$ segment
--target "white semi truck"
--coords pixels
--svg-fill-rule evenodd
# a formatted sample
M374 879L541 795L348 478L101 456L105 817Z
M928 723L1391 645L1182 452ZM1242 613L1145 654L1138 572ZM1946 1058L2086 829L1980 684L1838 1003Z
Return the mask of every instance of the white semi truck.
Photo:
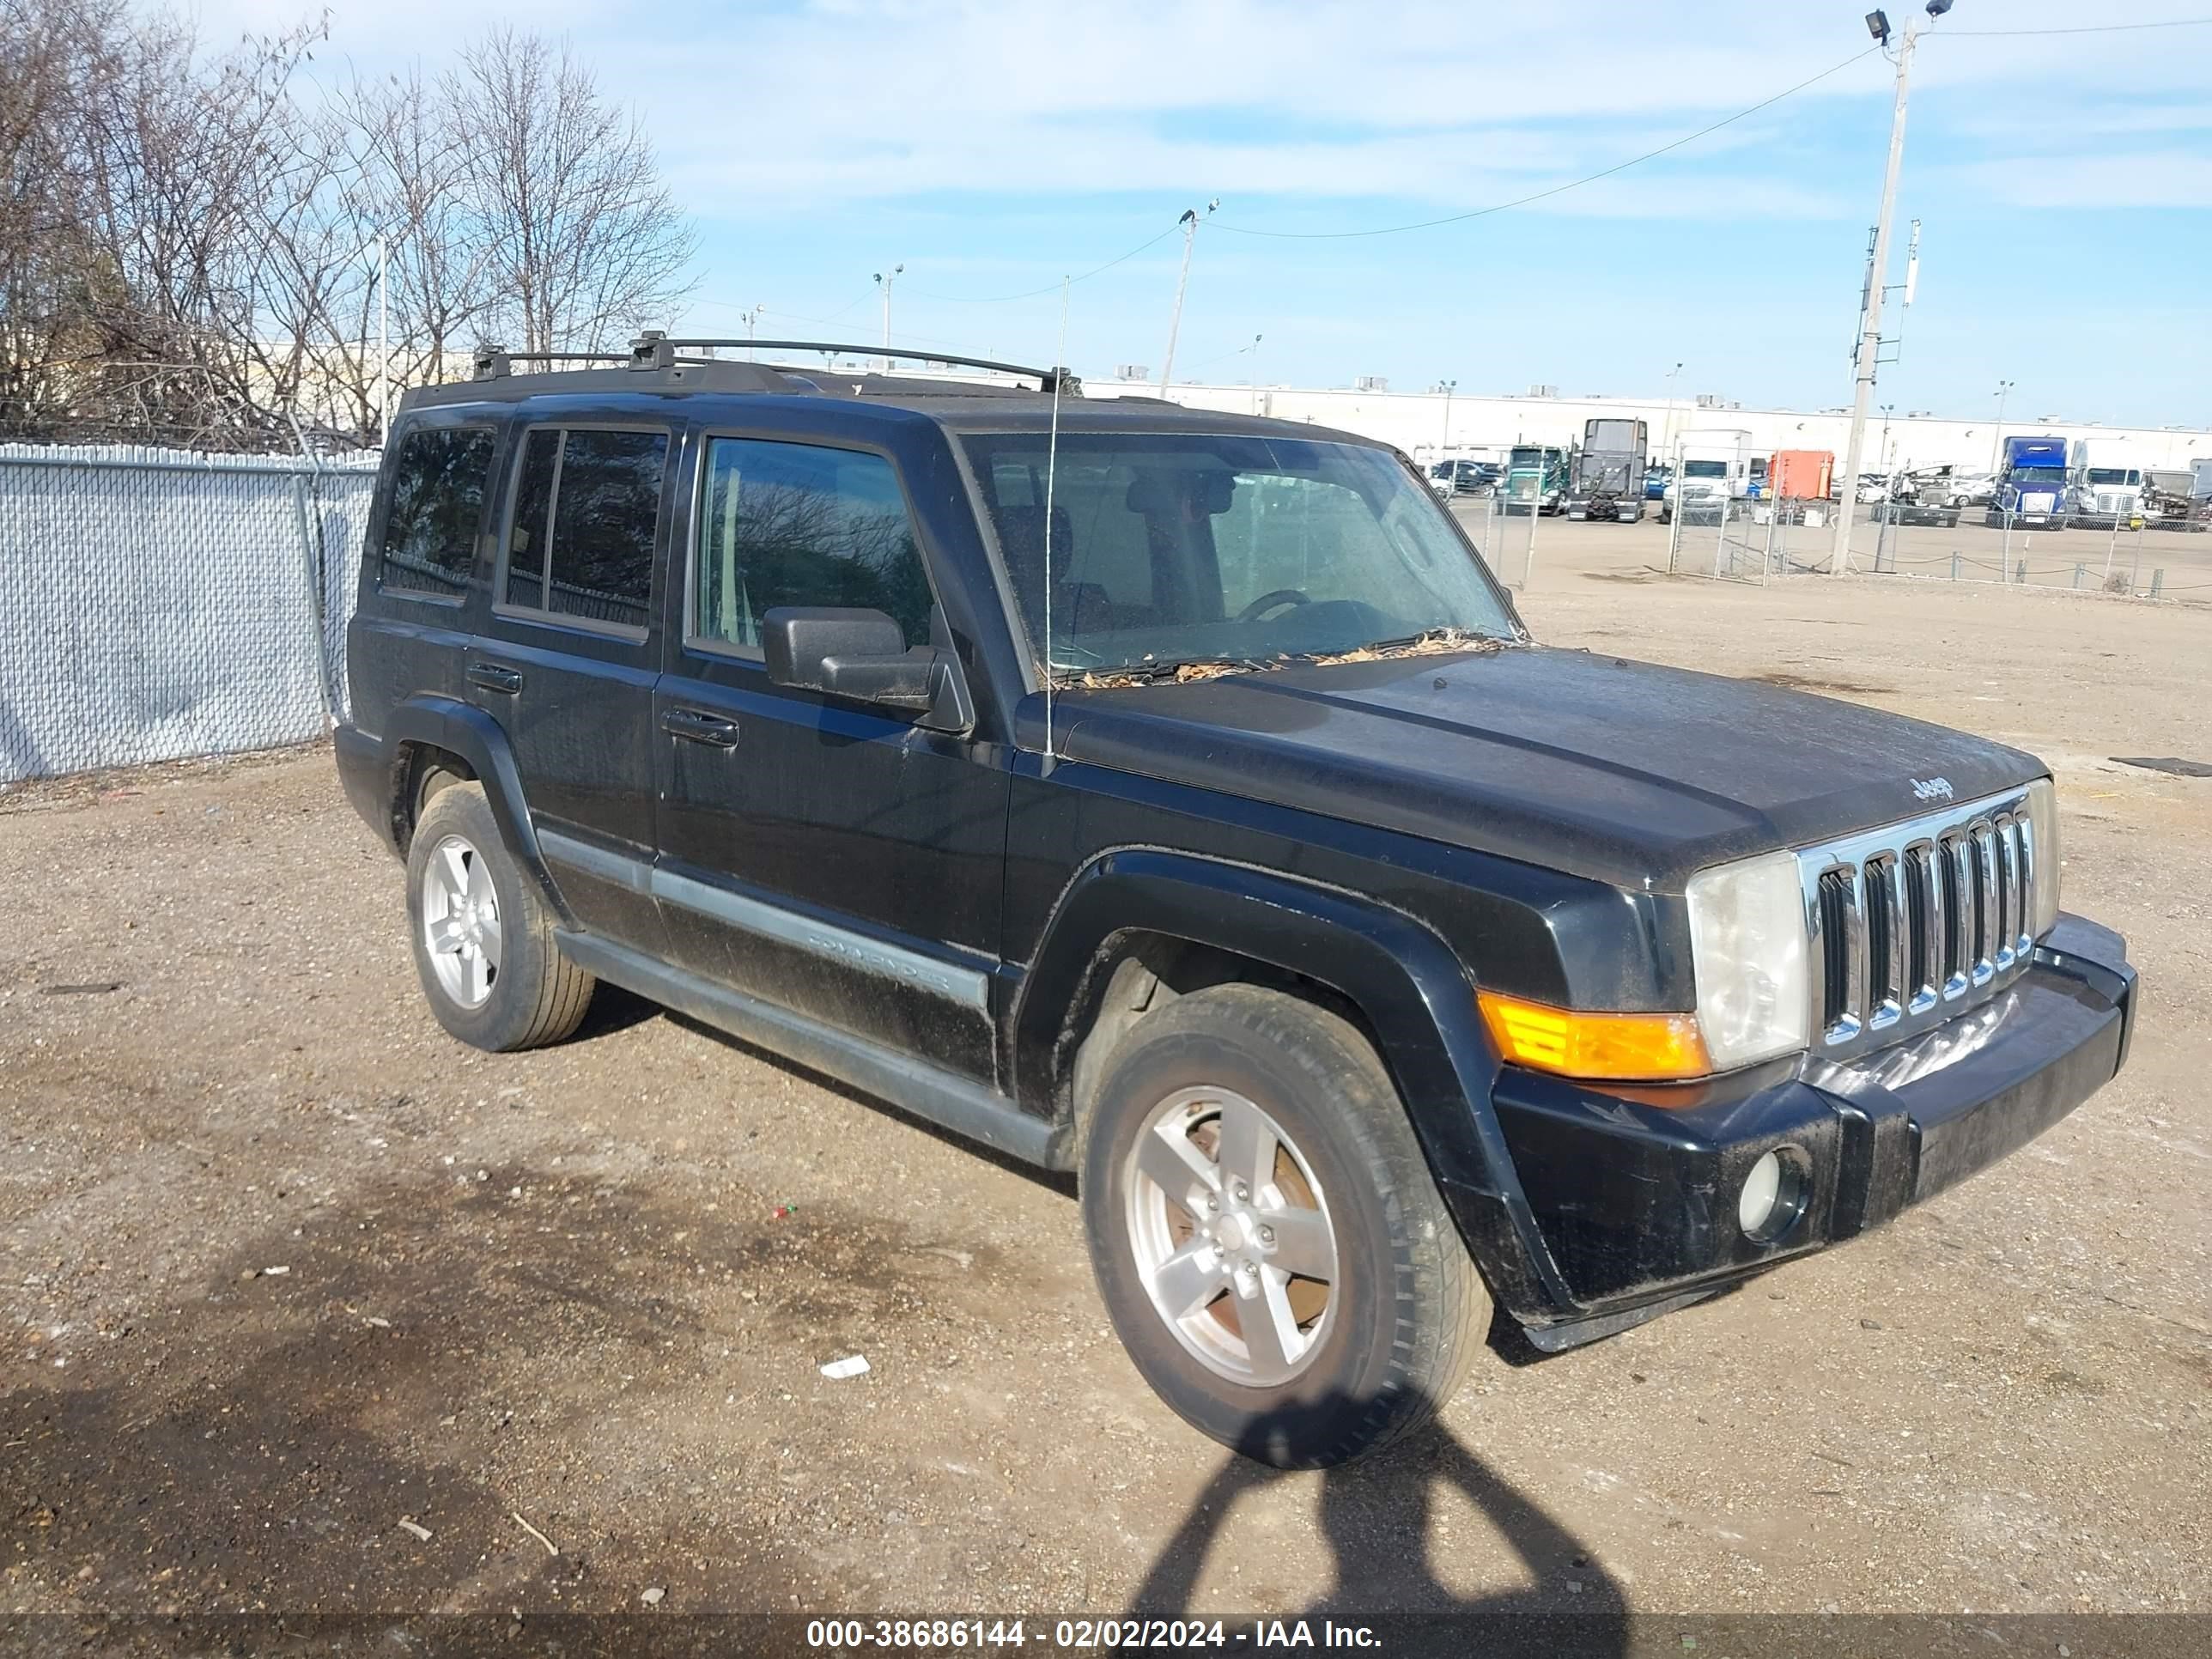
M2140 465L2134 461L2124 439L2083 438L2073 440L2069 451L2069 496L2073 522L2084 526L2106 527L2128 522L2142 515L2144 501L2144 475Z

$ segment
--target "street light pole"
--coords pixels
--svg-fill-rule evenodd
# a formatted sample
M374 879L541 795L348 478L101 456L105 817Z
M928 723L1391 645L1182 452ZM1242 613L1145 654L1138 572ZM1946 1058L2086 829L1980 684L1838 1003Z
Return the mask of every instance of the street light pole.
M1256 332L1250 347L1247 348L1252 355L1252 414L1258 415L1260 404L1259 349L1263 336Z
M1678 377L1685 364L1679 361L1665 377L1667 383L1667 410L1660 451L1662 456L1668 453L1671 447L1675 422L1675 398Z
M1441 432L1439 460L1449 460L1449 420L1452 398L1456 386L1455 379L1439 381L1444 394L1442 434Z
M1996 392L1996 422L1992 438L1990 471L1993 476L1997 471L2001 460L2002 413L2007 395L2016 383L2011 380L2000 380Z
M883 367L887 374L890 368L890 349L891 343L891 291L896 277L903 272L903 263L894 265L888 274L882 272L875 273L875 280L882 290L882 344L885 353Z
M1910 67L1919 30L1918 18L1908 19L1895 59L1895 97L1883 192L1870 255L1856 359L1855 396L1847 444L1844 482L1832 551L1830 574L1840 576L1848 573L1850 535L1856 516L1857 477L1861 465L1869 405L1875 380L1881 339L1881 313L1893 210L1900 172L1906 125ZM1883 13L1869 13L1869 22L1882 46L1888 45L1888 26ZM1928 9L1931 17L1949 9L1949 0L1931 0Z

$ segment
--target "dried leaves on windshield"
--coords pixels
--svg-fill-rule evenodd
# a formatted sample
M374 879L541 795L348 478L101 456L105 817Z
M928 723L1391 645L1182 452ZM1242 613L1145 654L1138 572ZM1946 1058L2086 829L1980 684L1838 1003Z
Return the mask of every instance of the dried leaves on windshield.
M1503 649L1506 641L1493 636L1456 629L1438 629L1406 641L1357 648L1351 651L1295 659L1323 665L1449 653L1491 653Z
M1119 690L1155 684L1169 679L1185 684L1299 664L1329 665L1451 653L1491 653L1504 649L1507 641L1469 630L1447 628L1432 630L1409 639L1377 643L1334 653L1279 653L1267 659L1197 660L1154 667L1143 665L1127 669L1066 673L1059 683L1075 689Z

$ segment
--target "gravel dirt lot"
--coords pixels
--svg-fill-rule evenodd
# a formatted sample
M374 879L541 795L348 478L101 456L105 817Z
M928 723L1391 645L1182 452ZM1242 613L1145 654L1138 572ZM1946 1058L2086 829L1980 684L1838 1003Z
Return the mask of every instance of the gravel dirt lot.
M1614 1340L1531 1365L1486 1360L1434 1433L1352 1470L1283 1476L1230 1457L1158 1406L1121 1354L1094 1295L1071 1193L647 1006L606 992L577 1040L532 1055L486 1057L447 1039L417 995L404 932L401 872L343 804L325 750L19 787L0 799L0 1610L76 1615L634 1610L859 1613L1365 1610L2110 1613L2212 1612L2212 782L2116 765L2112 755L2212 757L2212 609L1867 578L1735 589L1667 577L1658 526L1547 526L1528 620L1551 642L1742 674L1952 722L2043 754L2063 786L2066 902L2127 933L2148 993L2130 1069L2026 1152L1875 1235ZM833 1382L817 1367L857 1352L871 1371Z

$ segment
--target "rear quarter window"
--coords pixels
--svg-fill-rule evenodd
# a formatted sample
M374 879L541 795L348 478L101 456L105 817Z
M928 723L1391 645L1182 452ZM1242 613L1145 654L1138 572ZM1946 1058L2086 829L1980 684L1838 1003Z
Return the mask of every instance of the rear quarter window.
M495 446L495 434L489 428L459 427L413 431L403 438L392 464L389 501L377 566L380 588L415 595L458 599L464 595L475 563Z
M509 533L504 601L509 606L640 630L648 627L660 503L670 439L665 430L538 428L526 435Z

